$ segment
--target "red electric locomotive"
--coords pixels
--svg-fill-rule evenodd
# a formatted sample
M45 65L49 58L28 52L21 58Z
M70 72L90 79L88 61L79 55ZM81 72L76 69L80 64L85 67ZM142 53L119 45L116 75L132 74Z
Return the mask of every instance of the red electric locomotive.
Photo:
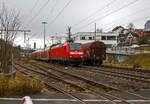
M82 45L79 43L71 43L67 42L64 44L59 44L51 47L50 55L50 59L53 61L59 61L65 63L73 64L75 65L79 65L81 63L84 53L83 48L82 50Z
M52 46L47 48L44 50L36 51L30 54L31 58L42 60L46 60L49 61L49 60L53 62L58 62L66 64L71 64L78 65L82 62L84 54L84 52L82 48L82 45L79 43L71 43L67 42L63 44L52 45Z

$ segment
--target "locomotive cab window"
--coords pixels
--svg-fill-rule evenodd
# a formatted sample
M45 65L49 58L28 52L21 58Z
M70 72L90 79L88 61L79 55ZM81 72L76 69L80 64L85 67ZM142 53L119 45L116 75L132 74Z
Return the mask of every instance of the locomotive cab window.
M69 47L71 51L72 50L82 50L82 45L79 43L70 43Z

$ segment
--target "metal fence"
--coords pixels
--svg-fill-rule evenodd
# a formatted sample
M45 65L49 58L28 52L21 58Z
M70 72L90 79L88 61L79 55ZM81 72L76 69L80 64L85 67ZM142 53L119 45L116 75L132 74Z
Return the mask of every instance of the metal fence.
M133 54L146 53L150 53L150 51L139 50L129 47L111 47L113 48L109 48L105 51L107 51L107 53L111 53L122 54Z

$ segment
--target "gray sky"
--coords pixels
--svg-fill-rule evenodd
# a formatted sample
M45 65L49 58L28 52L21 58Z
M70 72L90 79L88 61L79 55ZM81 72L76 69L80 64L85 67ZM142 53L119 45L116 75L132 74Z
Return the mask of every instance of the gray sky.
M49 39L50 35L53 35L57 33L59 35L65 34L67 26L72 26L72 30L73 32L86 31L94 31L94 23L97 23L97 28L103 28L103 30L108 31L109 31L113 28L118 25L127 26L128 22L133 22L136 28L143 28L145 23L149 18L150 20L150 0L0 0L0 5L4 2L7 8L11 9L15 9L16 11L20 11L22 24L23 24L22 29L30 29L32 32L28 35L36 34L30 39L32 44L33 41L37 42L37 40L40 44L38 46L39 48L42 41L43 35L43 25L40 23L43 21L47 21L48 23L46 26L46 38ZM22 44L23 42L22 38L23 36L20 32L19 35L20 37L15 41ZM43 46L42 44L41 47Z

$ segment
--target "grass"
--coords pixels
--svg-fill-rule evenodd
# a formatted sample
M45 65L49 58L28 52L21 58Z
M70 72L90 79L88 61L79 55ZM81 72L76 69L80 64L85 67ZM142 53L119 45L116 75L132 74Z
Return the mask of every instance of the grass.
M146 68L150 69L150 54L136 54L138 55L133 55L128 58L128 59L121 63L122 64L129 65L133 65L137 64L138 65L142 68Z
M17 77L13 79L7 79L4 77L0 78L0 96L3 97L8 96L6 97L13 96L23 96L31 94L41 93L44 87L44 85L39 78L32 78L32 79L26 76L23 77L21 74L22 79L21 77L20 79L17 75Z
M125 61L118 63L111 63L105 62L104 65L108 65L117 66L122 67L120 66L125 67L135 67L133 66L138 65L139 68L148 69L150 69L150 54L137 54L136 55L128 56L130 57L125 60Z

